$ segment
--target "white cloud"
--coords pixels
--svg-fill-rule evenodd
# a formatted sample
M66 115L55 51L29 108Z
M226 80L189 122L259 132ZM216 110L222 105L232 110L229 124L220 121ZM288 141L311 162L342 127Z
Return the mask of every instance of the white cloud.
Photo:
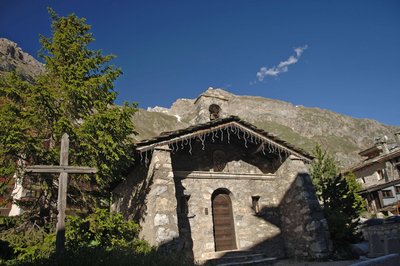
M264 77L270 76L275 77L282 73L287 72L289 66L297 63L302 54L308 47L308 45L306 45L302 47L298 47L294 49L295 55L291 55L287 60L283 61L282 61L276 66L274 66L270 68L268 68L264 66L260 68L256 75L258 81L261 82L266 78Z

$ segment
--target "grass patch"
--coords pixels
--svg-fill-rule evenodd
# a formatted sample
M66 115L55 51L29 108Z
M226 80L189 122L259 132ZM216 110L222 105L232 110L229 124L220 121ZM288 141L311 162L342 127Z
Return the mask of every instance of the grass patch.
M277 137L295 146L303 149L307 151L308 152L312 152L312 151L316 144L317 143L312 140L302 136L288 127L272 121L258 121L260 122L255 122L255 126L268 132L277 135Z
M135 136L135 139L139 141L145 139L147 139L158 136L161 133L165 131L171 131L189 126L186 123L178 122L177 117L158 112L151 112L140 109L135 114L132 119L133 124L134 122L136 132L139 134Z

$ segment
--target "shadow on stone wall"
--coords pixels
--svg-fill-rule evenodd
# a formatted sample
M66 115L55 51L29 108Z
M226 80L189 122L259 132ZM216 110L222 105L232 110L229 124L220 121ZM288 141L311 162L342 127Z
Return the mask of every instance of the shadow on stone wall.
M238 252L262 253L269 257L275 257L280 258L284 257L317 259L329 256L331 250L331 246L328 227L321 208L315 194L315 190L311 182L311 179L308 173L299 173L293 181L277 207L264 206L257 214L253 214L259 219L261 219L280 228L280 233L272 237L266 239L248 248L239 250L226 252L220 259L227 258ZM284 250L277 250L282 248L282 245Z
M146 197L150 190L153 181L152 176L148 174L149 168L142 163L135 166L131 173L127 178L123 184L115 189L113 193L114 200L112 201L118 203L118 211L122 213L126 218L139 222L143 220L145 216L147 209L147 204Z
M242 161L259 169L263 173L268 172L277 174L278 180L274 181L281 186L280 202L269 205L261 206L261 210L254 216L280 229L280 233L272 233L262 241L239 251L264 253L272 257L294 257L323 258L330 254L329 230L321 208L317 199L311 179L303 162L295 157L281 157L276 154L267 153L268 160L259 156L256 145L249 145L247 150L240 141L234 141L229 145L214 143L210 143L206 141L205 150L197 143L193 144L193 149L198 152L188 157L189 152L185 149L176 151L171 154L172 163L174 171L208 171L213 168L213 153L217 150L224 150L226 155L225 163ZM193 248L189 218L190 214L182 215L180 208L185 189L180 179L175 177L176 199L178 203L177 215L182 245L186 251ZM242 170L249 170L245 164L240 166L246 166ZM190 255L193 255L193 251L189 251ZM269 164L263 164L266 160ZM235 171L240 169L232 169Z
M189 219L194 217L189 212L188 202L190 195L185 195L184 191L185 187L183 186L180 178L175 178L175 194L177 202L177 212L179 235L179 243L177 247L178 251L183 251L186 255L188 259L194 259L193 248L193 242L191 234L191 228L190 224Z
M185 146L177 151L172 152L171 156L173 164L174 171L210 171L215 168L215 152L219 152L223 151L223 158L219 158L221 164L222 161L225 167L229 163L231 172L249 171L244 163L251 167L255 167L261 173L274 173L287 158L287 154L281 154L281 157L277 154L266 152L263 155L262 151L258 151L259 146L252 144L246 144L249 146L246 148L242 140L231 139L230 143L225 142L212 142L209 137L205 139L204 150L201 143L197 140L192 144L191 148ZM240 171L234 167L231 163L242 162ZM190 149L196 151L191 154Z
M281 186L280 203L261 206L257 214L250 214L280 229L278 233L240 251L262 253L272 257L298 257L319 258L327 256L330 250L329 233L322 211L317 199L309 174L301 169L305 169L304 163L298 159L284 158L282 162L278 156L269 154L272 163L264 166L261 159L250 151L243 154L243 148L237 142L227 150L222 146L210 144L203 150L198 142L192 146L194 150L201 151L188 157L189 151L183 149L171 154L170 168L166 168L167 161L160 164L163 168L154 170L154 166L141 164L137 166L122 186L115 190L115 194L118 204L118 210L128 218L140 222L146 217L148 203L146 199L150 191L155 173L160 177L166 177L175 170L194 171L208 171L213 168L212 154L216 149L225 150L226 157L224 162L231 162L245 159L248 165L256 166L261 172L274 169L278 178L275 182ZM185 194L186 189L179 178L174 178L175 193L174 197L177 203L176 214L178 225L179 237L172 236L171 241L164 242L158 248L167 251L182 251L186 253L188 258L193 258L193 243L191 231L190 219L194 217L187 206L190 195ZM153 196L163 193L157 189L157 185L153 188ZM161 182L171 182L168 180L159 180L155 179L154 183ZM224 256L229 256L229 251ZM118 198L118 194L123 196Z
M285 258L283 257L318 259L330 256L331 246L327 224L320 206L315 194L315 191L308 173L299 173L294 179L278 206L263 206L259 212L253 214L257 219L261 219L281 229L279 233L249 247L225 252L221 259L227 259L239 254L257 254L261 253L268 257ZM183 251L189 259L193 259L193 243L191 235L191 229L189 220L191 217L190 213L182 212L182 197L185 189L179 179L176 182L176 194L178 205L177 211L179 230L179 238L172 241L167 242L159 247L166 251Z

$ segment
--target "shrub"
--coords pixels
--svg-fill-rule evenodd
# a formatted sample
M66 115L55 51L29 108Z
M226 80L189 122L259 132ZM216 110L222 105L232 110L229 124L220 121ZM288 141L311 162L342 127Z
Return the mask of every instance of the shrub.
M27 217L23 215L16 217L0 217L0 234L2 250L5 250L7 254L0 257L3 261L10 260L15 262L22 261L34 261L42 258L46 258L54 253L55 241L55 234L47 227L39 227L26 221Z
M64 262L65 265L145 265L193 265L192 261L186 259L183 253L163 253L152 247L145 241L138 238L139 226L132 221L125 221L121 214L114 214L102 209L97 209L94 213L82 216L68 216L66 227L66 256ZM7 218L0 222L0 234L1 238L0 247L8 252L8 256L0 257L0 265L56 265L55 254L55 231L30 225L22 224L23 219L19 218Z
M97 209L95 212L84 217L77 217L69 216L68 218L66 236L66 248L71 251L77 250L82 248L101 247L107 250L108 249L123 248L133 247L137 240L138 233L140 228L137 224L132 221L125 221L121 214L113 214L103 209Z

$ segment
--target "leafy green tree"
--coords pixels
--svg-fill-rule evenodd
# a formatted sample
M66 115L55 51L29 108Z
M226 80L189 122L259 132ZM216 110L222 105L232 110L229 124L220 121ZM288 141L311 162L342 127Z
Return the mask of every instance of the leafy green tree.
M336 250L341 250L356 239L356 232L357 220L363 208L363 203L362 199L357 193L360 187L358 185L354 175L342 176L333 157L317 145L314 150L314 154L315 158L311 165L311 172L313 183L316 189L319 199L322 203L324 212L328 223L332 241Z
M358 181L357 183L356 177L353 172L348 172L344 177L346 180L350 191L355 192L362 190L362 186ZM353 209L356 213L357 216L361 215L362 212L365 211L365 200L357 193L353 193L354 196Z
M313 154L315 158L312 162L310 172L311 170L312 181L316 189L317 195L322 202L324 206L328 200L325 193L323 193L327 191L327 187L328 181L339 174L339 170L334 159L327 152L322 149L320 145L318 145L313 149Z
M40 128L40 118L36 114L32 102L34 97L30 97L34 92L34 88L32 84L22 81L16 73L9 73L8 75L0 76L0 166L0 176L3 180L0 184L0 194L7 197L10 193L10 183L14 174L19 172L18 166L20 161L26 159L26 156L36 151L36 157L42 157L43 150L40 151L36 148L40 146L40 139L35 138L34 128Z
M12 73L0 79L0 122L2 126L0 130L0 175L9 180L14 173L18 172L17 167L24 167L15 163L20 159L29 164L58 164L61 137L64 132L70 135L70 150L69 161L70 165L84 165L98 168L99 172L95 176L83 175L73 177L69 184L68 201L76 206L90 208L98 204L98 199L107 196L113 184L124 178L133 161L131 136L135 133L131 118L136 110L136 104L114 105L116 94L113 83L122 72L109 63L114 55L102 55L101 51L88 49L94 39L84 18L79 18L73 14L62 18L49 8L52 31L51 37L41 37L42 48L41 55L45 63L45 72L30 84L20 80L17 75ZM35 174L29 177L27 187L31 186L41 192L39 201L31 207L41 216L51 217L50 209L55 206L57 195L54 175ZM100 194L92 198L93 190ZM85 181L85 185L80 181Z

